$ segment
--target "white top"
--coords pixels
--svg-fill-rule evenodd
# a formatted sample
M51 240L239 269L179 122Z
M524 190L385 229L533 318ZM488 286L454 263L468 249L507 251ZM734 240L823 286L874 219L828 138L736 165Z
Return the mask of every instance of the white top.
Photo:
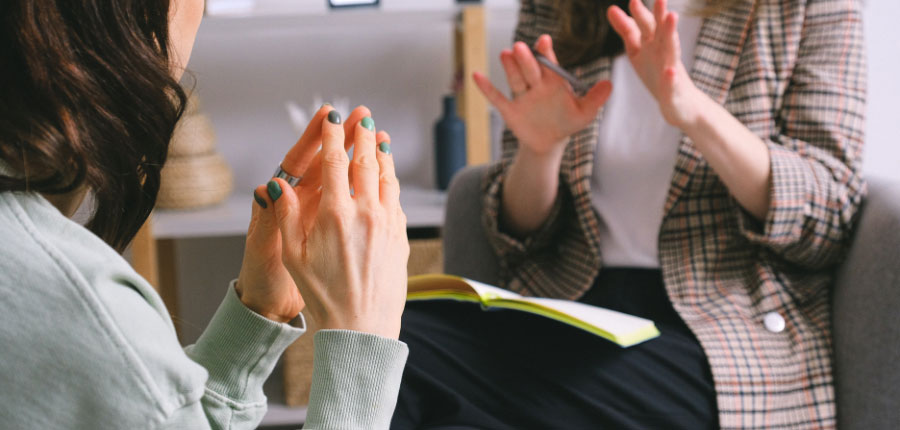
M614 59L611 78L614 90L606 104L604 116L599 125L599 138L595 153L592 183L592 203L600 217L600 248L604 266L656 268L660 266L658 255L658 235L662 220L665 201L671 184L678 147L682 132L666 123L655 100L639 78L625 54ZM702 22L701 18L680 13L678 32L682 48L682 60L689 71L693 63L694 50ZM672 10L685 10L672 5Z

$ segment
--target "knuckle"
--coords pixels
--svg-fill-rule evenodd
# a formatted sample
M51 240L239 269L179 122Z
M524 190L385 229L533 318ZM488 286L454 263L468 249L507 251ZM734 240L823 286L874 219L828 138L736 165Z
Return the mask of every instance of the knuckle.
M372 156L368 154L354 154L353 164L357 168L364 171L376 171L378 168L378 164L376 159Z
M331 167L346 167L349 161L346 153L342 151L329 151L323 154L323 165Z
M377 229L382 225L383 221L383 217L380 210L374 205L370 204L366 204L361 207L361 211L360 216L361 220L366 227L370 229Z

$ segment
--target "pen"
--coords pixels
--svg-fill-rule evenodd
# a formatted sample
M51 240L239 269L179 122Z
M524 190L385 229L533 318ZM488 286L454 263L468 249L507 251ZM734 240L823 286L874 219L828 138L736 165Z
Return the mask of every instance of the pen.
M532 52L538 62L553 72L567 81L571 85L573 90L576 94L580 94L584 92L584 88L577 78L561 67L551 61L546 57L535 51Z

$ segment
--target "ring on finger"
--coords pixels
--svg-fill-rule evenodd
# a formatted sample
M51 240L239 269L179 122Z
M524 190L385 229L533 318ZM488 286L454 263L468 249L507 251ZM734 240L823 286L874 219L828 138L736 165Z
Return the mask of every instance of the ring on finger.
M283 170L280 164L273 174L273 178L280 178L286 181L291 187L295 187L302 180L302 176L298 177L293 176Z

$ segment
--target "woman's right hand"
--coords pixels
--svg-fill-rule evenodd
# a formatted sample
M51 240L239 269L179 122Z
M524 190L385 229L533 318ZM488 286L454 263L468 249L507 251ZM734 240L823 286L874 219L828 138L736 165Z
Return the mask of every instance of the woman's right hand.
M541 67L527 45L517 41L512 50L501 51L501 59L513 97L509 100L493 86L485 76L476 72L473 77L476 83L489 102L497 108L509 129L514 133L520 144L519 150L541 158L551 154L557 155L560 160L568 137L588 126L595 118L613 89L609 81L599 82L582 97L578 97L566 81L554 73ZM551 61L558 64L550 36L542 35L536 43L535 49Z
M295 190L281 179L273 180L282 194L273 199L283 243L282 256L284 264L299 289L312 317L321 328L355 330L395 339L399 337L401 315L405 306L409 249L406 233L406 218L399 204L399 187L390 150L390 138L384 131L377 134L377 148L373 121L367 117L356 123L353 139L354 158L351 164L344 148L344 130L342 126L323 119L321 156L315 160L321 164L310 169L321 169L320 174L305 175L304 180L321 180L321 187L306 185Z

